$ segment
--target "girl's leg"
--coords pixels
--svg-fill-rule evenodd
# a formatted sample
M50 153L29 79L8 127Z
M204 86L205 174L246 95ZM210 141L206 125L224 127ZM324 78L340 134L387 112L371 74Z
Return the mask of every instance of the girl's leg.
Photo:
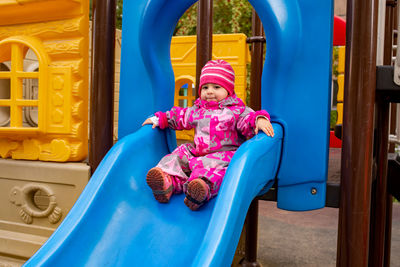
M176 149L171 153L162 158L158 165L150 170L147 175L146 180L149 187L153 190L153 194L156 200L162 203L167 203L173 193L177 194L181 193L183 188L183 184L187 181L188 177L187 173L191 172L189 171L188 157L188 151L184 144Z
M159 162L156 167L160 168L165 172L171 175L176 176L181 178L177 180L184 180L183 183L186 182L190 175L189 161L193 156L188 149L188 144L183 144L175 149L172 153L165 156ZM178 182L182 183L179 181Z
M194 207L198 208L205 202L217 195L226 171L230 161L234 155L234 151L223 151L209 154L203 157L192 158L189 163L189 166L192 172L188 180L184 185L184 191L188 197L185 200L185 204L189 206L189 208ZM207 192L204 195L203 192ZM202 188L206 187L206 189Z
M177 177L179 176L170 175L172 179L173 189L173 194L179 194L183 192L183 184L186 182L187 178Z
M223 179L227 168L235 152L236 151L221 151L208 154L202 157L192 158L190 161L189 166L192 172L187 182L189 182L195 179L200 178L206 181L210 188L211 198L217 195ZM185 185L184 188L185 191Z

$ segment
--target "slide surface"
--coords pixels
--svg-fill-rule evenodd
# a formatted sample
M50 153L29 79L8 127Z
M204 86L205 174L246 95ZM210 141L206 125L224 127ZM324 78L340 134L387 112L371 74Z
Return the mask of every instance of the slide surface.
M248 208L252 200L263 188L271 186L277 172L281 151L283 131L279 124L274 124L275 138L268 137L264 134L260 134L244 143L236 153L229 167L219 194L197 212L190 211L183 202L184 195L174 195L168 204L161 204L154 200L152 193L145 181L145 175L168 151L165 131L145 127L119 141L107 154L73 208L60 226L39 251L27 262L25 266L205 266L229 266L232 261Z

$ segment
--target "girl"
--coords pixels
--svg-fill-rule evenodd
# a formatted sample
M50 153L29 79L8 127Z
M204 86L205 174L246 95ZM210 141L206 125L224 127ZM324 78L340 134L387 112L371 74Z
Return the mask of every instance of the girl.
M225 173L231 159L238 148L247 138L251 138L261 130L269 136L273 137L274 133L270 120L269 114L263 110L255 112L244 104L242 100L237 97L234 91L234 82L235 76L234 71L230 64L222 60L211 60L202 68L199 87L199 97L191 108L173 107L169 112L157 112L153 117L146 120L142 125L153 124L153 129L157 126L163 129L168 127L175 130L182 130L195 129L194 144L184 144L175 149L172 153L167 155L153 168L148 172L146 180L156 200L162 203L167 203L172 195L184 192L186 196L184 203L192 210L196 210L206 202L217 195Z

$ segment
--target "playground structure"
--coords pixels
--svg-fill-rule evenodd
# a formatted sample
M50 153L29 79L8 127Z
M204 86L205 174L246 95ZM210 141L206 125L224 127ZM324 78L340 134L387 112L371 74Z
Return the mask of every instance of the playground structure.
M247 209L252 200L262 189L267 190L273 183L280 163L278 206L296 211L324 207L324 193L327 168L331 55L332 5L327 3L317 5L323 15L318 19L331 30L321 32L312 26L305 3L284 2L284 6L276 7L268 1L252 1L265 23L276 26L267 38L271 51L265 71L264 85L271 88L268 99L277 101L266 104L275 110L275 125L276 136L273 140L262 134L242 146L232 162L219 196L198 213L190 213L180 202L178 198L165 208L159 206L145 189L143 177L147 169L163 155L174 148L175 139L171 132L153 131L147 127L137 130L145 116L157 110L164 110L173 104L174 84L169 55L169 46L174 25L182 13L191 4L186 1L127 1L124 6L124 31L128 33L124 35L122 46L121 79L119 110L119 141L102 161L78 201L61 226L47 242L26 265L65 263L69 257L94 265L110 261L118 265L127 265L139 262L158 263L161 259L179 265L191 262L195 265L225 265L231 262ZM317 79L303 91L296 90L306 76L297 71L302 68L316 74ZM320 36L313 46L303 50L289 49L293 42L305 42L315 35ZM293 109L300 110L303 116L310 119L310 127L308 131L299 126L300 121L294 115ZM319 168L311 171L305 162L295 162L292 157L317 160ZM142 245L142 241L157 236L163 238L149 248ZM301 109L303 97L320 99L314 102L306 109ZM320 52L318 67L312 64L310 54L316 51ZM291 15L287 21L281 21L279 15L282 8ZM303 150L296 142L300 132L305 138L301 146L308 146ZM119 227L130 224L133 217L139 224L135 227ZM85 227L89 227L92 234L84 235L80 234ZM288 109L277 103L283 101L293 108ZM172 226L167 214L175 214ZM287 91L277 90L282 84L286 85ZM118 194L110 194L112 188L118 188ZM188 225L200 231L187 231ZM183 238L175 238L180 233L184 233ZM285 125L285 139L281 130ZM164 249L168 247L175 247L174 251ZM300 29L304 32L304 36L299 36ZM295 163L297 171L292 174ZM98 233L109 233L107 237ZM161 252L148 254L152 250ZM282 140L285 147L281 151ZM210 224L218 227L208 228ZM293 62L293 58L302 59ZM82 215L82 209L88 210ZM76 248L80 256L76 257ZM216 249L219 253L210 253ZM67 257L63 261L58 257Z
M174 262L175 265L191 263L199 266L229 264L238 238L247 208L254 197L266 191L277 177L279 195L278 206L288 209L299 210L323 207L324 190L326 175L326 164L320 168L322 187L305 185L303 189L298 187L297 179L288 179L284 161L291 163L292 158L285 158L291 149L299 150L299 146L294 146L291 136L299 133L293 114L286 114L278 101L288 101L285 94L278 91L284 83L290 89L291 82L296 85L302 79L301 74L293 76L294 81L283 83L283 76L279 74L288 62L283 54L289 46L288 41L295 38L277 26L267 33L267 43L276 54L267 56L263 77L262 105L272 111L277 138L272 141L264 136L258 136L242 146L235 157L220 196L198 215L180 209L182 202L179 198L167 208L161 207L144 193L143 177L146 169L175 146L173 133L154 131L144 128L136 132L144 116L158 109L165 109L171 105L174 89L166 46L170 37L169 33L177 18L190 3L176 0L173 4L161 1L148 1L146 8L140 3L129 3L124 6L124 14L130 14L129 19L124 21L125 29L132 34L125 42L126 47L133 48L123 50L121 89L122 97L120 138L125 135L106 156L71 212L62 225L43 247L27 264L34 266L40 262L50 266L74 259L79 264L99 265L108 262L113 265L129 265L133 262L149 261L149 250L175 260L176 249L167 251L167 247L188 249L182 262ZM338 248L338 265L349 266L362 262L365 266L368 259L368 241L355 239L361 235L365 237L366 226L349 236L340 236ZM270 1L252 1L264 24L296 27L288 21L282 22L281 17L274 17L277 11L285 10L292 15L296 15L295 10L301 10L303 19L312 16L302 8L309 2L301 0L296 3L286 3L278 8L270 5ZM325 114L322 119L324 126L319 125L315 136L323 139L308 156L322 155L322 165L327 156L327 129L329 113L329 90L314 97L325 100L321 105L302 112L318 111ZM331 43L330 34L324 32L323 49L319 51L325 55L323 64L327 71L320 80L313 81L314 85L325 82L323 87L329 89L329 55ZM368 196L368 180L343 180L342 197L353 189L353 195L357 195L357 183L364 183ZM163 235L167 231L171 236L165 236L165 246L147 246L135 241ZM138 92L131 88L129 77L132 73L136 74L142 92L134 106L128 99L138 98ZM351 217L353 209L341 206L341 233L348 233L345 214ZM193 236L185 231L184 224L196 225L203 230ZM148 31L156 20L165 23L150 36ZM144 108L132 122L127 120L130 109L136 111ZM363 250L361 254L349 253L353 248L346 245L355 243ZM318 5L325 13L325 18L332 14L327 3ZM169 102L163 103L156 96L163 94L165 90ZM293 92L292 98L308 97L313 89L300 96ZM187 242L199 239L200 243L191 248ZM222 222L221 226L214 229L207 229L207 224L214 225ZM179 242L171 243L171 237L182 236ZM271 65L279 62L276 72L271 72ZM278 172L277 166L280 153L283 161ZM291 51L302 53L316 53L317 44L313 51ZM136 260L131 257L132 251L141 255ZM362 222L364 227L370 220L363 217ZM139 17L131 14L143 14L143 25ZM303 30L308 28L307 21L303 21ZM140 99L150 99L145 103L139 103ZM298 102L289 102L299 109ZM321 116L312 122L321 123ZM300 199L306 206L297 206ZM311 74L318 72L312 65ZM349 12L359 13L355 7ZM140 167L132 166L131 162L136 162ZM134 63L133 58L144 59ZM152 258L153 263L159 263L158 259ZM228 229L227 225L233 225L235 229ZM305 155L295 155L303 160ZM143 226L153 226L146 231ZM94 232L83 237L82 233ZM297 41L302 41L304 36L298 37ZM296 60L292 71L297 70L296 65ZM346 101L353 98L345 95ZM348 139L343 148L348 148ZM368 260L377 260L375 255ZM139 44L131 46L137 39ZM284 150L279 149L282 141ZM149 26L143 29L137 25ZM367 65L371 70L373 62ZM356 204L345 202L352 207ZM169 220L172 213L174 221ZM379 243L372 241L371 246ZM383 162L379 168L385 168ZM246 182L251 176L252 182ZM134 217L137 224L131 222ZM368 12L375 12L372 7ZM352 154L347 150L347 157ZM346 126L346 114L344 120Z

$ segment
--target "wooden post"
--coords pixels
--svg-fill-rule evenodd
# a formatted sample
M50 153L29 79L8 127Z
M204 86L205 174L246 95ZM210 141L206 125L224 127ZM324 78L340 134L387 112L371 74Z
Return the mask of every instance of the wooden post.
M385 236L387 213L386 214L387 206L387 179L388 157L389 118L389 102L385 101L384 96L378 96L377 103L377 135L376 139L377 143L377 173L372 193L373 195L371 203L371 220L370 233L369 256L369 266L383 266L385 251Z
M253 8L252 21L252 26L253 38L251 42L252 46L251 53L251 61L250 102L250 107L256 110L261 109L261 78L263 63L263 47L264 45L263 38L257 38L263 36L264 31L260 19ZM258 199L254 199L249 208L246 219L245 228L245 257L241 263L241 266L252 267L261 266L257 261L258 230Z
M197 27L197 36L196 59L196 98L199 97L198 93L200 78L201 70L204 65L212 58L212 41L213 25L212 21L213 15L213 0L198 0Z
M337 266L368 266L370 216L372 171L373 133L374 117L374 109L376 82L376 51L377 29L377 15L378 1L368 0L348 0L347 5L346 54L344 102L342 159L341 182L341 191L339 215L339 223L337 257Z
M89 152L89 162L92 173L94 172L101 161L113 144L113 121L114 89L114 68L115 46L115 21L116 5L115 0L93 0L92 49L92 65L90 95L90 129Z
M378 206L374 216L382 216L383 211L385 214L385 218L380 218L374 217L380 222L371 224L371 228L370 232L371 236L370 253L372 257L370 260L370 265L375 263L381 266L390 267L391 238L392 216L393 197L386 191L387 183L387 136L385 123L388 122L388 118L384 118L384 113L388 111L388 103L378 104L377 122L378 121L377 129L382 131L378 137L378 161L377 193L384 193L385 195L376 196L377 200L376 202ZM384 58L383 65L392 65L392 55L393 33L393 29L397 28L397 23L395 23L397 15L395 1L386 1L385 31ZM395 117L396 113L396 104L391 104L391 119L389 132L391 133L395 131L396 123ZM394 152L394 144L389 147L389 152ZM385 153L381 159L380 157L382 153ZM377 232L375 232L375 227L378 227ZM378 250L376 256L374 250ZM382 125L383 125L385 129L381 129ZM386 147L386 151L381 150ZM382 99L378 99L378 101L382 101ZM385 177L385 181L381 179Z
M252 32L254 40L251 44L251 66L250 89L250 107L256 110L261 109L261 78L263 66L263 52L265 39L260 37L264 36L264 30L260 19L258 15L253 8L252 17Z

